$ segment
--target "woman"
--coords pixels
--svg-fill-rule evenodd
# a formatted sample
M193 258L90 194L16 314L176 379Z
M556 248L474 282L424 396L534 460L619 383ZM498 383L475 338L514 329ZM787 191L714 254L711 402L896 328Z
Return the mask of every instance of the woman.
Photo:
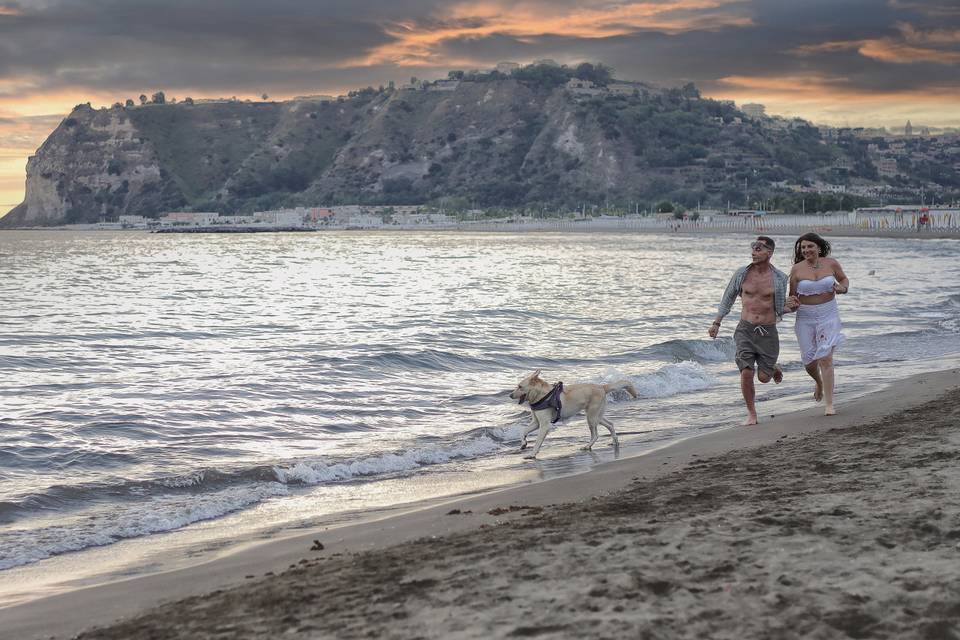
M816 233L806 233L795 242L795 263L789 276L789 296L795 296L799 304L795 326L795 330L800 348L801 358L807 372L815 381L814 399L818 402L825 398L825 415L835 415L833 403L834 382L833 351L844 341L836 298L836 294L846 294L849 288L849 281L837 260L829 257L831 245Z

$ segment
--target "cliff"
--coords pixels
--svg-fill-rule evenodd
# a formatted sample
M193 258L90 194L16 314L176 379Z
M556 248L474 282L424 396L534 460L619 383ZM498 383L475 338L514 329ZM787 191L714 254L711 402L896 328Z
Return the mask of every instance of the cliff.
M570 89L562 77L507 77L492 74L400 90L362 90L342 99L252 103L161 104L96 110L81 104L65 119L28 161L26 199L0 222L4 227L89 222L124 214L155 216L170 210L252 211L285 206L359 202L402 204L458 195L477 206L542 203L568 206L609 201L648 203L663 196L694 203L743 201L743 175L754 184L800 176L828 165L840 152L808 125L777 132L745 119L731 105L701 98L694 88L659 90L637 83L612 89Z

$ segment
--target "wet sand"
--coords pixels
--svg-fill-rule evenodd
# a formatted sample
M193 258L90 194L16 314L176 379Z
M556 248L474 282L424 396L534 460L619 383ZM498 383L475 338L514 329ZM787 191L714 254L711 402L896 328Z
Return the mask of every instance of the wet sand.
M487 638L491 637L604 638L960 638L960 370L912 377L881 393L837 405L841 415L825 419L816 408L694 438L646 456L617 461L589 473L461 499L376 522L286 539L190 569L71 593L0 612L0 636L21 638L73 633L94 623L80 638Z

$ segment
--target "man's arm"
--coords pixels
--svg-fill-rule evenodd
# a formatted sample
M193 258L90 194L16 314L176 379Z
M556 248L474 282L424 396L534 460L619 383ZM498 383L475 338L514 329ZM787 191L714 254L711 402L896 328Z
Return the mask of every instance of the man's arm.
M740 292L740 288L737 281L741 271L737 271L731 278L722 296L717 315L708 331L708 335L712 338L716 338L718 334L723 318L729 314L736 299Z
M791 313L796 311L800 305L798 296L796 294L796 279L795 272L796 268L794 265L787 279L787 288L785 304L782 311L781 316L787 313Z

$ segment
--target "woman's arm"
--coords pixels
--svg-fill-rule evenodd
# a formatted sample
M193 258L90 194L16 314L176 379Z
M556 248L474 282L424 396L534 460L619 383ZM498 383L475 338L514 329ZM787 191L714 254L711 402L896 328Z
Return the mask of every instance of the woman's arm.
M845 274L839 262L833 259L833 274L836 281L834 288L835 294L844 294L848 292L849 288L849 280Z

